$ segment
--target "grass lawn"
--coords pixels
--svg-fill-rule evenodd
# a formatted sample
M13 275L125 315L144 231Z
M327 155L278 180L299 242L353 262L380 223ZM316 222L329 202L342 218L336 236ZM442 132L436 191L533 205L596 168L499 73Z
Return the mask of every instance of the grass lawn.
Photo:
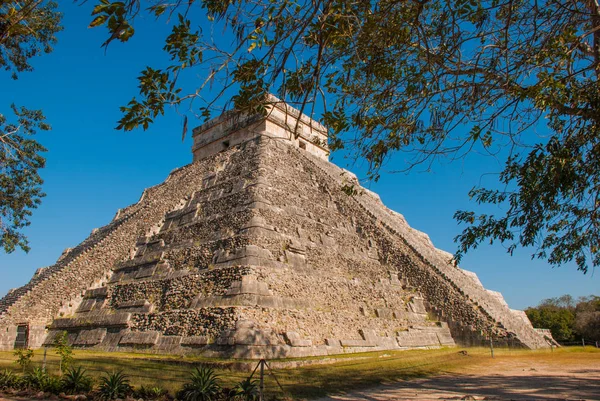
M286 392L280 390L273 377L265 375L265 387L269 394L297 398L309 398L396 381L447 373L459 374L476 372L481 369L492 369L498 362L563 364L576 363L586 358L599 360L600 350L592 347L571 347L562 349L533 351L523 350L494 349L495 359L491 358L489 348L449 348L430 350L388 351L359 354L349 354L319 358L309 358L323 363L288 369L274 369L274 373ZM159 386L174 394L186 380L187 375L197 366L203 363L215 364L216 360L168 355L125 353L106 353L76 350L74 366L82 366L95 377L107 372L122 370L130 377L133 386ZM249 372L234 371L223 365L216 369L220 376L224 387L231 387L248 376ZM11 352L0 352L0 368L19 369ZM57 373L59 359L51 348L47 350L47 369L52 373ZM32 366L42 366L43 350L36 350ZM465 349L469 355L460 354Z

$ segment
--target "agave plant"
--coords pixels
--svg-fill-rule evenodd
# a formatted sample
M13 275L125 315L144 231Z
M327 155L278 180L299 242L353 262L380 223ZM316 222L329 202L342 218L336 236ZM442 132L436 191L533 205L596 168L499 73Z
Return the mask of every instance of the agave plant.
M26 375L24 379L27 386L33 389L45 392L50 392L56 394L60 393L62 390L62 385L61 381L58 377L52 376L47 373L45 369L39 368L35 368Z
M185 383L182 388L177 394L177 399L184 401L211 401L217 399L221 392L221 387L219 381L218 376L211 367L204 366L195 369L190 375L188 382Z
M253 380L249 377L244 380L238 383L233 390L233 398L240 400L247 401L254 401L258 399L259 392L258 389L258 380Z
M91 391L93 386L93 380L88 374L87 376L86 370L80 367L75 368L67 368L62 378L63 389L66 393L71 394L77 394L86 393Z
M132 387L130 386L128 377L121 371L117 371L106 375L100 378L100 385L98 389L99 397L104 400L113 400L119 398L124 398L132 392Z
M161 386L147 387L142 385L136 392L136 397L149 400L159 399L166 395L169 392L160 387Z
M0 373L0 390L5 389L19 389L23 387L24 381L22 377L17 375L11 370L6 369Z

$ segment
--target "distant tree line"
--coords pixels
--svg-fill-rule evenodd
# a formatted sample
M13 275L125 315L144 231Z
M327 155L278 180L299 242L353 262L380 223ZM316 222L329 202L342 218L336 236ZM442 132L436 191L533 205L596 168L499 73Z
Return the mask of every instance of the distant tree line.
M525 311L533 326L537 328L545 328L550 330L554 339L560 342L580 341L583 337L586 341L600 341L600 297L593 295L580 297L576 300L570 295L564 295L560 297L546 299L540 302L539 306L527 308Z

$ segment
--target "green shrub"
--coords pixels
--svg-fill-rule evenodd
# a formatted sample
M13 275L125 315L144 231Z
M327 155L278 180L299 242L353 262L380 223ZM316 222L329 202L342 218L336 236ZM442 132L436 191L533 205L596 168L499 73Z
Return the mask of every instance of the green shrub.
M34 351L32 349L26 348L28 349L18 349L14 351L13 355L17 357L16 363L22 368L23 372L25 372L29 367L31 363L31 361L34 355Z
M93 379L88 375L87 375L85 370L80 367L75 368L68 368L64 374L62 378L62 383L63 389L66 393L71 394L77 394L86 393L91 391L93 387Z
M167 395L168 391L163 389L159 386L149 387L141 386L139 390L135 392L137 393L135 398L142 398L148 400L155 400L160 399Z
M190 374L189 381L184 384L182 388L177 394L177 399L184 401L209 401L217 399L221 392L221 388L218 377L212 368L204 366L196 369Z
M50 375L42 368L35 368L24 377L27 387L36 390L45 392L49 392L55 394L59 394L62 390L62 384L60 378Z
M0 389L20 389L24 387L24 381L22 377L17 375L10 370L6 369L2 372L0 372Z
M230 397L239 400L250 401L254 401L258 399L259 393L258 382L257 380L253 380L249 377L237 384L232 393Z
M73 351L72 347L68 344L68 334L65 330L61 334L56 336L53 346L55 347L56 353L60 358L59 372L62 374L63 370L68 368L72 364L73 360Z
M98 389L100 398L104 400L113 400L119 398L123 399L132 392L132 388L129 383L129 379L121 370L101 377L100 380L100 385Z

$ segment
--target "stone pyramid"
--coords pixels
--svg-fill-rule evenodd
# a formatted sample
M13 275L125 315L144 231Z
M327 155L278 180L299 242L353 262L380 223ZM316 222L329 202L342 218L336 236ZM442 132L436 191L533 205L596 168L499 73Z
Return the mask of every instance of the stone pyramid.
M385 207L376 194L360 187L354 175L328 162L327 131L322 125L272 97L267 116L228 112L194 130L193 163L172 171L164 183L144 190L139 202L118 211L112 222L95 231L78 246L65 252L55 265L39 270L26 286L10 291L0 302L0 349L11 349L16 346L38 347L52 343L58 333L67 332L70 343L77 347L114 351L140 350L162 353L192 353L218 357L254 358L295 357L393 349L479 344L490 338L529 348L546 347L545 339L534 330L524 313L510 309L499 293L484 289L475 274L451 265L452 255L435 248L425 234L412 229L401 215ZM346 194L341 188L351 185L358 191L353 197Z

